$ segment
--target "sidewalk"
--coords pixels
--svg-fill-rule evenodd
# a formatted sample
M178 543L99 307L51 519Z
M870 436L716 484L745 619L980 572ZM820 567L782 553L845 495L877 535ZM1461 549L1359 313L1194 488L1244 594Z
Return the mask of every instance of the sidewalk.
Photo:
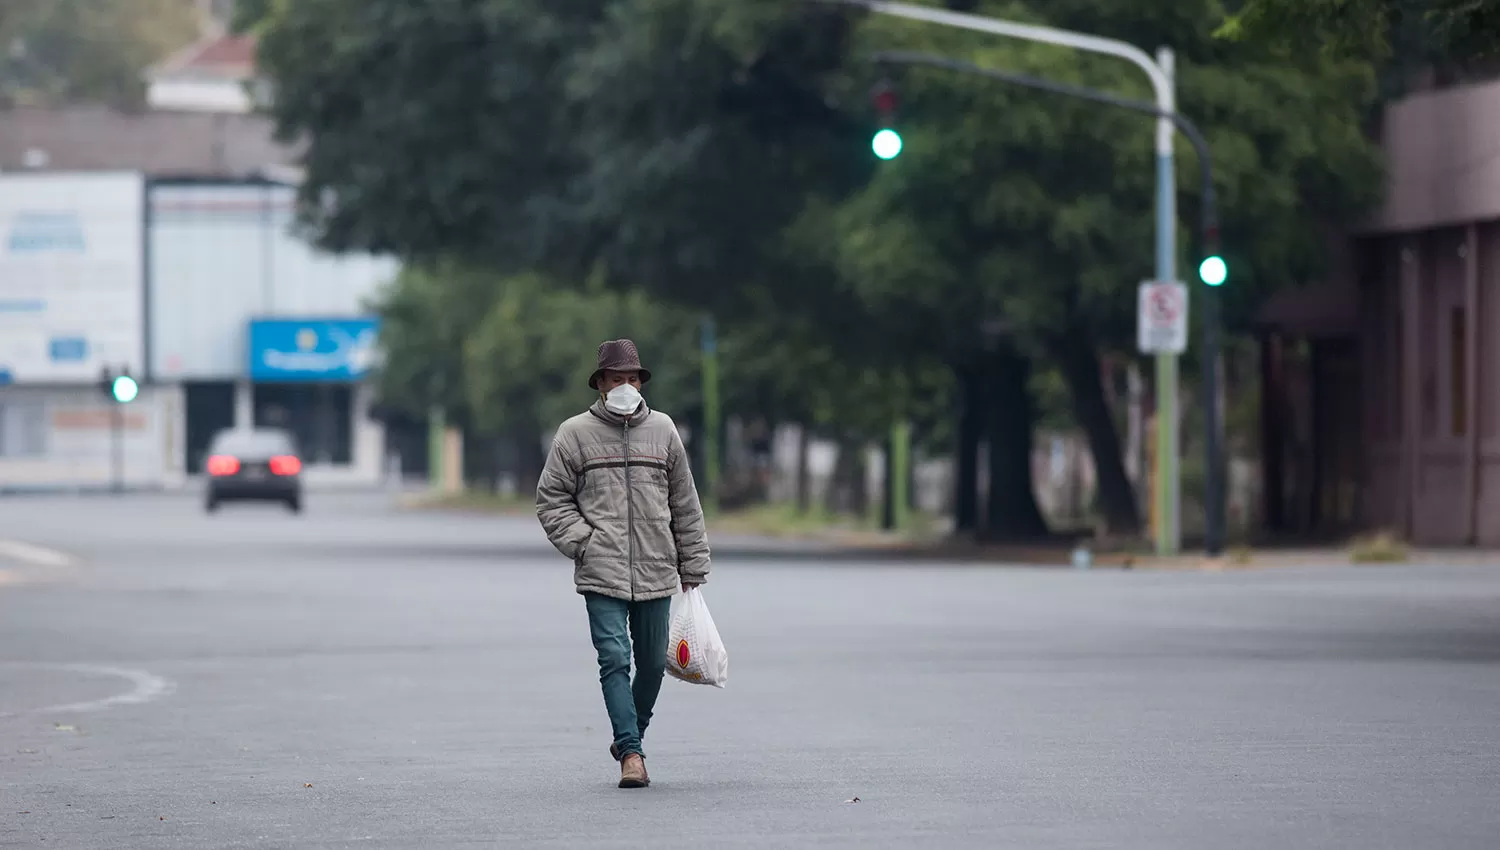
M785 556L799 555L844 561L918 561L1041 567L1076 568L1074 546L1067 542L1028 544L984 543L931 534L919 537L904 533L836 526L795 525L777 532L762 529L742 515L732 514L708 519L710 538L717 550L738 555ZM1281 568L1355 566L1375 569L1387 563L1410 565L1464 565L1500 567L1500 551L1469 549L1409 549L1402 558L1384 562L1356 562L1349 546L1308 546L1298 547L1279 546L1262 549L1232 547L1220 558L1209 559L1200 551L1186 551L1174 556L1158 556L1149 552L1090 551L1086 568L1099 569L1219 572ZM463 514L521 517L535 514L531 500L519 497L504 499L485 494L435 495L425 491L410 491L399 499L404 508Z

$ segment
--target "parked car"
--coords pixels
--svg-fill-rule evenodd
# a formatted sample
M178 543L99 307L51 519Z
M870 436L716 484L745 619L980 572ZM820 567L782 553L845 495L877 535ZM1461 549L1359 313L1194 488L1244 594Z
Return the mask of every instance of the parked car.
M300 512L302 508L301 462L295 442L287 432L279 429L258 428L225 430L219 433L211 441L205 467L208 476L205 507L208 512L216 511L224 502L249 501L280 501L292 512Z

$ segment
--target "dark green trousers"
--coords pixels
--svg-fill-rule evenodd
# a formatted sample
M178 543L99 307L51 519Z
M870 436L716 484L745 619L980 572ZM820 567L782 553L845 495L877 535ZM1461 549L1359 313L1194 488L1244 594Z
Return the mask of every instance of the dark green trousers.
M591 636L598 658L601 686L617 749L621 757L631 753L644 754L642 744L664 677L670 617L670 598L632 602L585 592ZM630 678L632 654L635 662L635 679Z

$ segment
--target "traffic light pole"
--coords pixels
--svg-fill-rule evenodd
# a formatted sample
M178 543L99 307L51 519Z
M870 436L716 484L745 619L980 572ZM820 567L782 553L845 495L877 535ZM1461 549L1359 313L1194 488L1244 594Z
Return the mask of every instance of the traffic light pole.
M1025 24L925 6L882 0L811 0L817 2L856 7L875 13L1032 42L1044 43L1124 59L1136 65L1150 78L1156 103L1149 111L1157 116L1156 278L1164 283L1177 280L1174 141L1175 93L1172 52L1164 47L1155 59L1128 42L1055 28ZM1156 548L1159 555L1175 554L1180 549L1180 499L1177 355L1160 353L1156 358L1157 422L1158 444L1154 497L1157 507Z
M111 490L117 494L124 493L124 453L123 436L124 428L122 404L116 401L111 404L110 413L110 420L112 447L112 467Z
M936 55L916 52L891 51L872 54L871 59L878 63L924 65L987 77L1008 83L1154 115L1180 130L1193 146L1200 166L1201 196L1200 235L1204 257L1217 255L1219 238L1216 194L1214 189L1211 151L1195 123L1174 110L1165 113L1157 104L1117 96L1105 92L1013 72L992 69ZM1221 436L1222 420L1218 399L1218 366L1221 330L1218 292L1214 286L1205 286L1202 311L1203 385L1205 398L1206 524L1205 551L1211 558L1222 554L1225 541L1224 462ZM1176 456L1175 402L1171 406L1170 429L1160 398L1166 387L1176 388L1176 357L1171 357L1169 369L1172 380L1163 385L1162 357L1158 358L1158 435L1166 429L1170 437L1161 439L1157 457L1160 470L1163 455ZM1163 549L1162 526L1158 526L1158 550ZM1177 512L1162 514L1163 526ZM1159 474L1158 498L1162 490Z

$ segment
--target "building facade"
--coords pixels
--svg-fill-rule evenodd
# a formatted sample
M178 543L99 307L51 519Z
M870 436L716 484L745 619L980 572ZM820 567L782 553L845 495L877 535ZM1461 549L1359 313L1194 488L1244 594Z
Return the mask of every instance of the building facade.
M0 176L0 329L0 490L21 490L109 483L115 473L115 445L109 408L97 386L102 369L140 371L145 352L145 277L141 260L145 229L146 184L139 172L62 175L24 174ZM128 484L153 483L160 466L164 419L150 390L126 413L120 431L124 454L132 460L122 470Z
M398 270L395 263L374 257L332 257L313 249L292 232L294 188L262 180L152 180L138 173L46 173L0 174L0 398L0 490L190 486L199 474L208 442L219 429L255 424L287 428L301 445L309 485L376 483L386 472L383 427L368 416L373 394L366 378L374 364L378 326L369 303ZM98 384L104 368L137 377L141 395L125 407L118 452L111 406Z
M1382 140L1388 158L1389 184L1383 209L1355 235L1330 284L1269 304L1263 323L1265 514L1269 525L1292 529L1376 527L1394 530L1421 544L1500 546L1500 84L1499 80L1415 94L1387 108Z

